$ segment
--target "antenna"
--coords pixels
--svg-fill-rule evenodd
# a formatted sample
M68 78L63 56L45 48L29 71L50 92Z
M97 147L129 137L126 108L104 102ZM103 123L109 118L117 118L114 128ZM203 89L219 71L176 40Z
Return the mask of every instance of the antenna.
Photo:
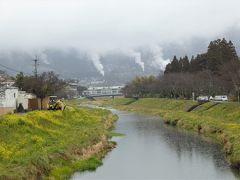
M34 63L34 71L33 72L36 78L37 78L38 74L38 69L37 68L39 64L38 65L38 61L39 61L37 56L36 55L34 61L33 59Z

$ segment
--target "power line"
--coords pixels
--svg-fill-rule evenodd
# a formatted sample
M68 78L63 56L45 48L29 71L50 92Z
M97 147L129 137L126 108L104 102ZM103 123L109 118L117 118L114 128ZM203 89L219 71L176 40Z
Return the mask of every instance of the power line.
M4 68L14 72L19 72L17 73L21 72L17 70L9 67L2 64L0 64L0 66Z
M21 72L25 74L29 75L31 74L21 71L15 69L4 65L0 63L0 66L4 68L13 72L20 73L21 73Z

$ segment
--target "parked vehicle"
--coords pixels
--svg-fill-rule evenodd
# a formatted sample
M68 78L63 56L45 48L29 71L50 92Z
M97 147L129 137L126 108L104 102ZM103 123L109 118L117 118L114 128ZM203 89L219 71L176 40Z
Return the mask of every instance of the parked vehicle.
M56 104L57 98L57 96L50 96L49 99L48 106L48 110L54 110Z
M49 97L48 110L61 110L63 111L66 107L67 106L63 103L64 102L56 97L58 96L51 96Z
M211 96L209 98L210 101L215 99Z
M214 101L228 101L228 99L227 95L218 95L214 97Z
M209 100L208 96L199 96L198 98L198 102L208 102Z

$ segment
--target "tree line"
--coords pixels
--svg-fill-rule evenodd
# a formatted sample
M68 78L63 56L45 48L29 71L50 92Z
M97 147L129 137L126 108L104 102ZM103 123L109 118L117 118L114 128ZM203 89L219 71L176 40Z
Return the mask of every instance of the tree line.
M41 74L37 76L32 76L24 75L21 71L20 73L16 75L15 82L15 86L17 86L20 90L35 94L37 97L41 99L41 104L42 106L42 102L45 97L51 95L58 95L62 96L64 95L63 92L64 89L67 85L66 81L63 80L58 77L60 76L56 74L52 71L48 72L44 72Z
M137 95L141 97L151 97L174 98L184 98L188 99L191 98L193 92L197 95L204 95L213 96L219 94L225 94L230 95L234 98L239 98L240 82L240 61L235 48L231 41L227 41L224 39L218 39L210 42L206 53L198 54L195 58L194 56L189 60L188 56L176 58L178 57L174 56L171 62L166 67L164 73L156 77L152 76L136 77L133 81L128 83L123 90L124 95L128 97Z

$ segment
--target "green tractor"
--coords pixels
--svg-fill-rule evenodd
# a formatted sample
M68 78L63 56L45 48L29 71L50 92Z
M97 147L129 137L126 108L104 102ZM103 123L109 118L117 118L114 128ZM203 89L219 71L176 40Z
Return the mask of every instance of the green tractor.
M56 97L58 96L51 96L49 97L48 110L60 110L64 111L64 110L66 107L67 106L63 103L64 102Z

